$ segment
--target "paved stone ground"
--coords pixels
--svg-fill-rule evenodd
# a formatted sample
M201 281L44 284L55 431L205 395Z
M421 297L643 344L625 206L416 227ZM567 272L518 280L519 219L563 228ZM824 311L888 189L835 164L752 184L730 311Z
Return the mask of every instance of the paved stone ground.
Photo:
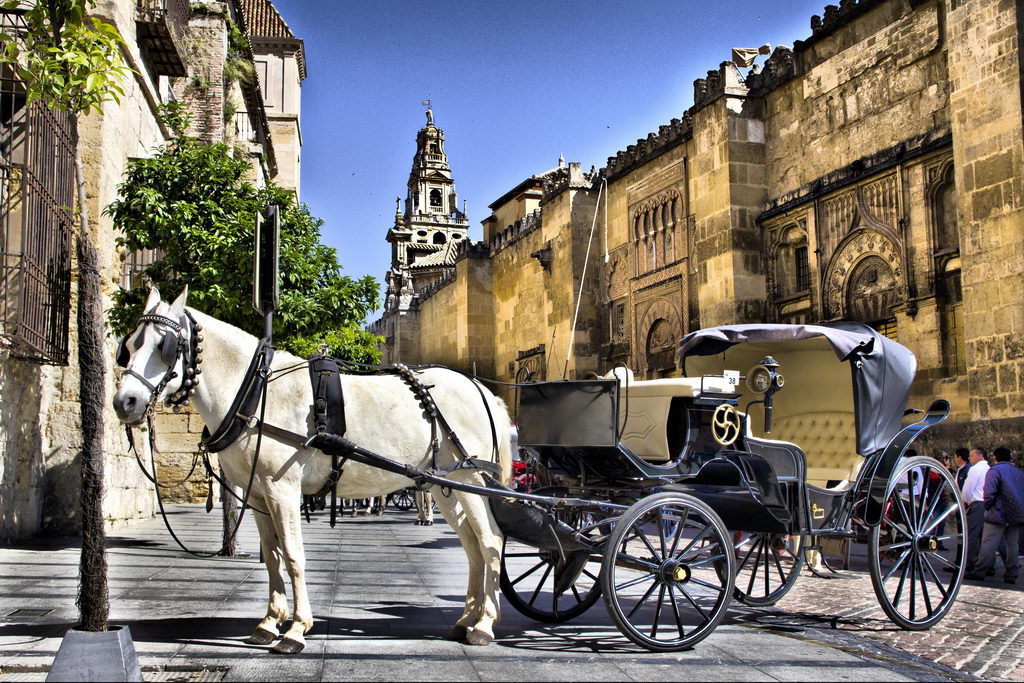
M817 578L807 570L792 590L776 605L777 611L786 613L775 617L780 624L803 625L820 630L864 636L878 642L964 672L995 680L1024 681L1024 577L1009 586L1002 581L1002 565L998 560L996 576L984 582L965 581L951 611L939 624L927 631L905 631L895 626L882 612L874 595L869 575L864 571L841 571L830 579ZM851 567L865 566L855 555L865 547L855 545Z
M969 587L948 628L946 621L927 638L896 633L869 613L855 611L874 595L862 578L825 580L804 578L778 610L733 609L724 625L690 652L654 654L635 647L617 632L600 604L572 623L548 626L529 621L506 605L495 644L478 649L443 639L461 612L465 582L465 560L454 533L443 523L427 528L412 525L413 514L390 512L382 518L344 519L339 529L330 529L323 514L306 528L307 572L316 621L303 654L284 658L243 643L265 609L265 571L254 557L200 560L175 549L158 519L113 534L109 540L111 622L129 626L148 680L640 680L974 680L971 676L932 662L962 646L960 635L974 622L983 603L996 615L1011 592ZM76 619L75 598L79 550L75 538L64 542L0 549L0 681L43 680L64 633ZM170 519L187 544L208 548L219 542L219 514L204 515L201 506L174 506ZM946 661L989 677L1017 678L1021 669L1003 670L989 660L1002 660L995 639ZM256 554L256 534L250 522L239 539L242 549ZM1020 625L1019 599L1016 612L1003 618ZM47 612L32 617L23 610ZM922 659L897 648L926 655Z

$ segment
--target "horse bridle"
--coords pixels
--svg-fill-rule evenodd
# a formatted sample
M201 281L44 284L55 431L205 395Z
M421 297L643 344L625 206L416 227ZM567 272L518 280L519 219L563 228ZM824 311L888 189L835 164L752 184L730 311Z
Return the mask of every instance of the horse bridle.
M195 392L200 380L202 357L202 347L198 345L203 339L200 333L202 328L186 309L183 321L154 313L147 313L140 317L133 332L122 338L118 350L116 361L120 367L126 368L125 374L133 376L149 389L151 393L147 406L147 415L151 412L158 398L169 382L178 377L175 367L181 358L185 378L179 389L164 399L165 404L171 405L174 412L179 412L182 405L189 405L191 397ZM171 329L164 332L160 345L161 359L168 367L160 381L155 385L141 374L128 367L131 352L127 348L127 340L138 331L139 327L150 324L163 325ZM135 351L141 347L141 343L135 343ZM189 326L189 334L186 334L185 325Z

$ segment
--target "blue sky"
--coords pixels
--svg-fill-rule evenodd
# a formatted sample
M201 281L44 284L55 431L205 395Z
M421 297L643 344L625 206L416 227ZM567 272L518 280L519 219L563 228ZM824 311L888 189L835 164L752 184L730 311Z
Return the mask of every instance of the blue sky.
M425 123L423 99L432 99L436 124L446 132L446 147L460 199L467 199L472 239L481 239L480 221L490 215L486 206L526 177L553 167L561 153L568 160L603 167L608 157L680 114L692 104L692 82L730 57L731 47L756 47L764 43L789 45L810 35L810 16L823 13L825 0L698 2L691 0L668 2L619 1L512 3L489 1L273 0L286 21L305 46L309 74L303 85L301 123L303 136L301 198L324 221L323 242L338 249L346 275L383 277L390 263L390 247L384 238L393 221L396 195L404 196L418 131Z

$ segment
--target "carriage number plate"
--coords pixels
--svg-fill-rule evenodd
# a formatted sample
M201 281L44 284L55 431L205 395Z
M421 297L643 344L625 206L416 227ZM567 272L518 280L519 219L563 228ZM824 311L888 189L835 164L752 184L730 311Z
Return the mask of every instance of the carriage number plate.
M724 378L727 384L734 387L739 385L740 379L740 375L739 371L729 370L724 370Z

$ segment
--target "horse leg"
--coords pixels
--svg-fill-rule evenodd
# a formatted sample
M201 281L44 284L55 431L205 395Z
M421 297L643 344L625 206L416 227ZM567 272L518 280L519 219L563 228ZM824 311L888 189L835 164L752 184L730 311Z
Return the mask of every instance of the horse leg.
M464 524L470 528L472 538L475 543L474 556L478 563L476 567L471 566L471 578L475 573L476 581L470 581L467 592L475 591L471 599L467 594L467 612L471 604L475 609L473 613L476 621L470 625L466 640L469 645L486 645L491 643L494 637L493 628L500 618L499 587L503 538L490 512L489 503L481 496L456 491L466 517Z
M501 536L490 520L489 510L486 502L477 495L455 492L452 497L438 499L442 514L459 536L467 556L469 567L466 602L464 612L449 634L449 638L466 642L471 645L488 645L494 638L493 627L500 615L500 608L497 596L500 574Z
M269 601L266 615L254 632L245 642L258 645L267 645L276 640L279 634L278 629L290 616L285 584L286 578L280 541L273 522L268 515L253 511L253 516L259 532L261 548L269 577ZM262 501L253 501L256 507L262 510L266 510L266 503Z
M271 648L271 652L279 654L295 654L302 651L306 645L304 635L313 627L313 618L305 580L305 558L301 530L300 497L296 487L283 482L266 479L263 484L267 494L268 509L283 552L283 562L292 584L294 603L293 622L278 644Z

